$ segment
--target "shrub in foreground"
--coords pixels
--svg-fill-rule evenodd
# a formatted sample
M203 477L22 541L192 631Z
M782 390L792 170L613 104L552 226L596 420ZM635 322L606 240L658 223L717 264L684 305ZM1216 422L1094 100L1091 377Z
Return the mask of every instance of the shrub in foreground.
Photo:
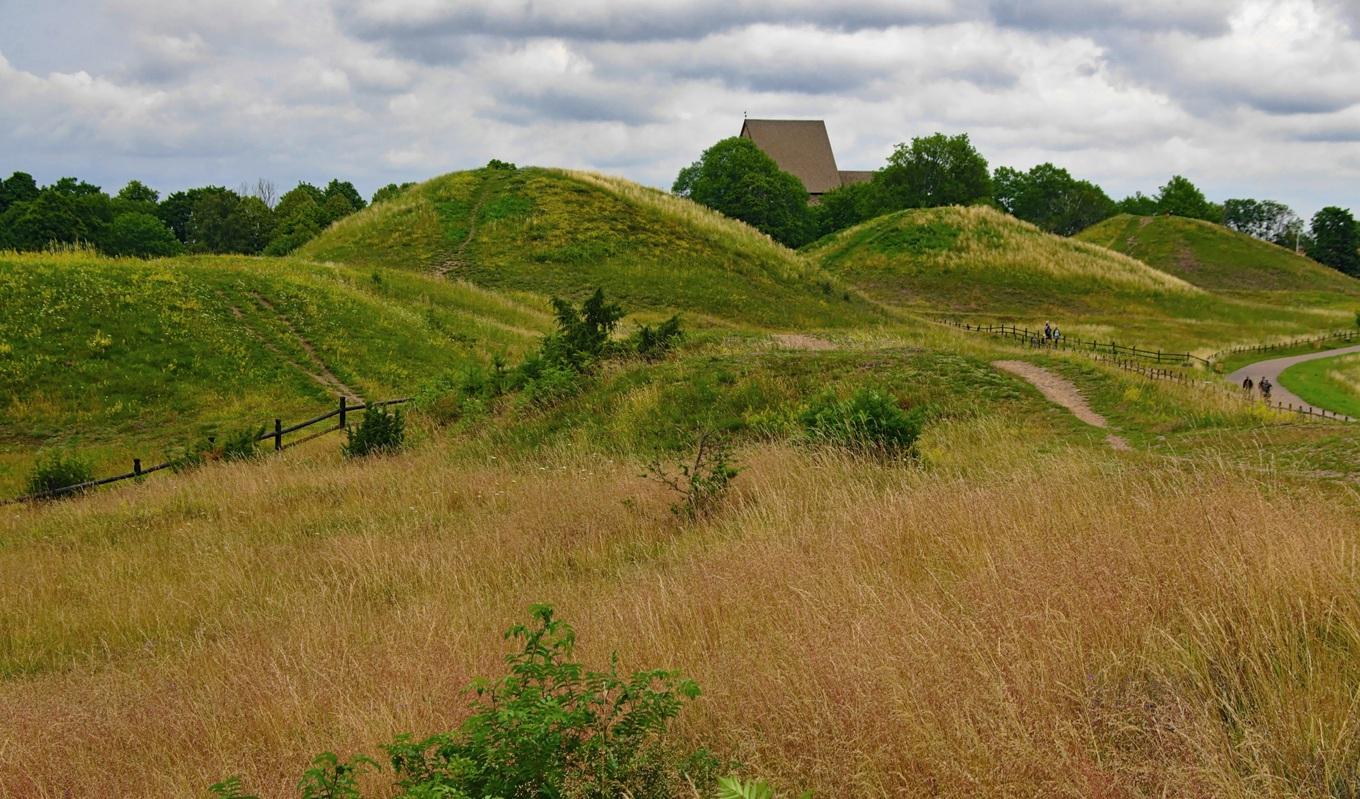
M806 434L812 440L840 445L853 450L893 455L910 453L923 428L925 417L924 409L920 407L905 411L890 396L868 388L862 388L848 399L840 399L829 393L818 396L800 415L799 419Z
M615 656L605 671L593 671L572 660L575 630L555 617L550 606L531 607L532 622L511 627L505 637L520 642L520 650L507 656L508 674L493 680L479 679L470 686L475 696L472 714L458 729L421 739L402 734L384 748L395 778L393 789L381 795L414 798L472 799L550 797L565 799L666 799L713 786L717 761L703 749L685 752L668 739L670 725L685 704L700 695L697 685L669 670L650 670L622 676ZM361 755L344 762L330 752L316 758L298 786L304 799L360 799L357 777L363 771L383 769L380 763ZM241 784L234 777L212 787L218 799L245 799Z
M342 452L347 457L362 457L375 454L389 454L399 451L404 443L405 419L401 409L390 409L385 406L370 406L365 411L360 423L355 426L347 428L347 442L342 445Z
M673 513L685 519L694 520L707 515L717 508L741 469L732 459L729 445L726 440L706 431L697 440L693 463L682 463L674 473L654 459L648 466L644 476L667 487L679 496L679 500L671 507Z
M53 452L42 458L36 464L26 483L26 494L52 497L73 496L81 492L75 491L54 492L94 480L91 464L77 456L58 452Z

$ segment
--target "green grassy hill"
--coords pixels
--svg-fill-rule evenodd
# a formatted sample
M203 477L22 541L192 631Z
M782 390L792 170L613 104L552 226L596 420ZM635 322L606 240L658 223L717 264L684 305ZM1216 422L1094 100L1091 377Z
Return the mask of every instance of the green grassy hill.
M1146 217L1124 214L1103 221L1076 235L1077 239L1123 253L1202 288L1218 292L1237 292L1286 291L1302 293L1301 300L1309 293L1329 293L1360 298L1360 282L1289 250L1209 222L1172 216Z
M109 259L88 255L7 255L0 255L0 295L5 296L5 312L0 319L0 452L0 462L31 459L34 450L61 445L93 456L99 464L134 454L158 459L165 445L215 428L232 429L280 416L296 419L328 407L343 393L381 399L409 392L434 373L528 347L550 323L543 305L526 306L470 285L391 270L360 270L288 260L216 257L151 261ZM17 468L0 468L0 483L7 492L15 488Z
M1281 305L1278 296L1256 297L1206 289L1142 261L1086 241L1055 236L992 209L953 207L904 211L880 217L812 244L806 253L828 271L881 301L924 314L975 318L981 321L1011 321L1037 328L1050 320L1072 335L1160 348L1211 352L1213 345L1336 328L1349 322L1349 311L1302 293Z
M738 325L789 328L839 326L877 318L875 310L806 260L749 227L690 202L619 179L588 173L536 168L502 170L488 168L437 177L340 222L303 248L299 255L317 260L390 267L443 275L496 289L580 297L599 286L631 310L684 311L691 317L709 317Z

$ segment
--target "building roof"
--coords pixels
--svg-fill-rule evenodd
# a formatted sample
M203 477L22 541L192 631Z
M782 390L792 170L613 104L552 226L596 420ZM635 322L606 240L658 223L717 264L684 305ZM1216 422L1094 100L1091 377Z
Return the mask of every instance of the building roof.
M841 185L849 185L871 181L876 173L871 170L841 170L839 174L841 181Z
M810 194L818 195L842 186L841 174L838 170L824 122L820 120L780 120L746 119L740 135L751 139L758 147L772 158L781 169L798 177Z

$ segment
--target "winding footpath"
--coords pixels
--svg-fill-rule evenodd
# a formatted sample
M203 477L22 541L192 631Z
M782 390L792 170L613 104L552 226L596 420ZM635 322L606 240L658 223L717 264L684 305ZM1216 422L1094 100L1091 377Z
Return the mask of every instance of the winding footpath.
M1240 387L1244 379L1250 377L1254 384L1259 384L1262 377L1268 378L1273 385L1271 396L1272 403L1280 403L1319 411L1324 410L1319 406L1313 406L1286 389L1280 382L1279 377L1284 370L1299 363L1360 352L1360 345L1346 347L1305 354L1270 359L1253 363L1232 372L1226 378L1232 385ZM1327 408L1328 413L1336 413L1333 409Z

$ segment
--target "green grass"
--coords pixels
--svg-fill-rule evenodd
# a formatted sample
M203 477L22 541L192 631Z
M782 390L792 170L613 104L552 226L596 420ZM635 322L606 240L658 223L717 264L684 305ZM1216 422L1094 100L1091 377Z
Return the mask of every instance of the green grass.
M683 200L621 180L587 173L525 167L514 171L486 169L441 176L340 222L301 249L304 257L350 264L443 273L500 291L526 291L580 299L599 286L630 310L684 311L694 323L707 318L728 325L789 329L860 324L881 320L881 313L806 260L745 225Z
M1351 322L1353 314L1340 295L1294 294L1225 294L1204 288L1128 256L1086 242L1054 236L988 208L953 208L904 211L884 216L813 243L806 253L828 270L881 302L921 314L989 322L1010 322L1037 329L1051 321L1073 337L1204 355L1229 345L1335 329Z
M1172 216L1144 217L1125 214L1105 220L1078 234L1075 238L1123 253L1202 288L1217 292L1290 292L1295 304L1327 304L1341 297L1360 300L1360 282L1289 250L1209 222Z
M1349 416L1360 418L1360 355L1351 354L1329 358L1322 358L1297 364L1286 369L1280 375L1279 380L1283 386L1310 404Z
M149 465L169 446L207 433L313 414L336 403L337 390L314 376L329 376L368 397L385 398L411 392L434 373L526 349L550 325L545 304L525 305L468 285L391 270L318 265L297 260L218 257L145 261L102 258L90 255L0 255L0 294L6 298L0 325L0 383L6 387L0 406L0 492L13 493L36 450L55 448L78 449L92 457L103 472L126 469L135 455Z

